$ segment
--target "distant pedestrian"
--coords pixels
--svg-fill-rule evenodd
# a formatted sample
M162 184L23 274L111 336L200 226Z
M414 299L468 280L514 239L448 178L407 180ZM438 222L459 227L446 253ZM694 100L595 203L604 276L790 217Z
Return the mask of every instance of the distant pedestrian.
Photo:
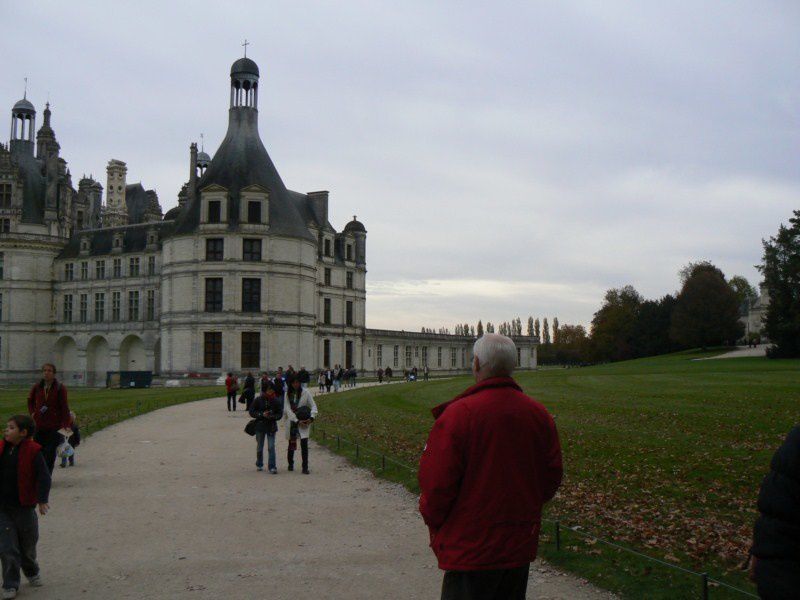
M755 524L753 545L751 551L751 572L757 585L759 596L766 600L788 600L800 597L800 424L791 430L782 445L772 457L769 474L763 479L758 499L758 508L760 515Z
M239 388L238 379L234 376L232 372L228 372L225 382L227 397L227 408L228 412L236 410L236 394Z
M334 392L340 391L341 386L344 373L342 368L338 365L335 365L334 369L333 380Z
M325 381L326 393L330 393L332 385L334 380L333 371L326 367L325 376Z
M260 393L264 393L271 387L272 383L267 372L265 370L261 375L259 382L259 389Z
M429 379L429 369L426 363L423 370L424 380L424 381L428 381Z
M300 382L303 389L307 389L309 385L310 381L310 373L306 370L305 366L301 366L301 368L297 374Z
M326 381L325 371L321 370L318 376L319 393L325 393Z
M40 445L31 439L36 430L34 420L27 415L17 415L9 418L0 447L0 558L3 581L2 598L15 598L20 585L20 567L32 587L43 585L36 557L36 547L39 535L38 520L35 510L37 505L41 516L49 511L49 494L51 483L51 475Z
M351 387L355 388L357 385L357 380L358 372L356 368L355 367L351 367Z
M317 407L310 392L301 388L299 380L293 378L288 385L284 404L284 417L288 425L286 430L289 443L287 453L288 471L294 471L294 455L297 445L297 439L300 438L302 466L302 474L309 474L309 444L310 428L317 415Z
M249 411L250 416L255 420L255 434L257 445L257 451L256 466L258 471L263 471L263 447L266 439L268 450L268 469L271 474L277 474L275 443L275 435L277 431L277 420L282 417L283 407L282 401L277 398L272 388L268 388L258 395L251 404Z
M255 379L252 374L253 373L248 371L244 381L242 393L242 397L244 397L245 403L245 409L249 412L250 405L255 398Z
M51 475L55 464L56 452L64 437L59 433L59 429L66 428L70 420L70 412L67 399L67 388L56 379L56 366L50 363L45 363L42 368L43 379L32 387L28 396L28 412L34 420L36 428L35 441L42 446L42 452Z
M542 405L524 394L512 377L517 355L513 340L501 335L487 333L475 343L472 369L476 383L454 399L433 409L435 421L419 464L420 511L430 531L431 547L438 560L439 568L445 571L441 596L443 600L460 599L525 600L530 563L536 558L543 505L554 496L562 477L562 459L558 436L553 419Z
M393 372L390 366L385 369L385 375L387 382L391 382L391 379L393 375Z
M383 381L384 372L382 368L377 369L377 374L378 382L380 385Z
M74 466L76 449L80 444L81 440L80 429L78 425L77 418L74 412L70 412L70 423L68 430L71 432L66 441L71 451L65 456L62 455L61 468L65 468L69 463L69 466Z

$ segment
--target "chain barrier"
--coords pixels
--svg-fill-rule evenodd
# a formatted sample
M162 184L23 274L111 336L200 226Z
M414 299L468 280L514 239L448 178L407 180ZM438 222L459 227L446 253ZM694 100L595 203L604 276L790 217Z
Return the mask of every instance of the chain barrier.
M745 597L759 599L758 595L714 578L705 573L692 570L648 555L615 542L603 539L583 530L580 526L568 526L556 520L542 518L542 522L554 525L554 532L556 551L563 551L563 546L561 532L565 529L598 543L658 564L665 567L700 579L700 592L699 597L705 600L710 599L710 591L712 586L719 586ZM325 429L317 426L315 434L322 436L322 444L327 446L329 438L332 444L335 438L336 451L341 451L343 443L348 444L355 448L355 461L359 463L361 455L367 453L381 458L381 471L385 471L387 462L407 470L412 474L416 473L416 467L394 460L383 452L364 447L360 442L355 442L344 438L339 434L329 435Z

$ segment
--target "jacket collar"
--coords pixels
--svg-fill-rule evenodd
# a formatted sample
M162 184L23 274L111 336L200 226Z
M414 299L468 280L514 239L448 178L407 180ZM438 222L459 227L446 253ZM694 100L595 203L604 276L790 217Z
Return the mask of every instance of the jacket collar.
M466 397L488 389L510 387L515 389L521 392L522 390L512 377L492 377L475 384L451 400L439 405L432 409L433 418L438 418L450 405Z
M58 390L60 384L57 378L54 378L51 388L54 390ZM44 379L41 379L39 383L39 387L43 389L45 388L45 383Z

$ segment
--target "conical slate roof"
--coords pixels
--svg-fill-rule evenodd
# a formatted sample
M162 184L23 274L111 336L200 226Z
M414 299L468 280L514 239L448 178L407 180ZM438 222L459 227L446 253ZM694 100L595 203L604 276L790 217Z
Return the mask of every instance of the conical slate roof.
M256 184L267 190L269 201L269 233L314 240L301 215L301 208L285 186L259 136L257 123L258 113L255 108L238 106L229 109L229 126L226 136L197 185L198 192L177 220L175 234L194 232L200 222L200 193L204 188L215 184L228 190L228 225L231 230L239 227L240 189Z

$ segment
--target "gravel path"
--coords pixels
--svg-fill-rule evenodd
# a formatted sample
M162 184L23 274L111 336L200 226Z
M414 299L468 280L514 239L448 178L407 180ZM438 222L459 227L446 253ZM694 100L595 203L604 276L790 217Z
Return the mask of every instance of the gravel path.
M754 357L762 357L766 356L767 344L762 344L755 347L740 346L733 350L719 355L694 360L709 360L735 358Z
M401 487L381 481L312 443L310 476L286 472L284 431L278 432L278 475L255 471L255 441L242 432L246 419L244 412L227 413L224 398L170 407L129 420L93 435L79 449L75 468L56 469L51 500L52 512L41 519L39 552L45 586L36 590L23 584L19 597L40 599L209 598L246 599L266 597L277 599L433 599L439 596L441 577L427 543L427 531L416 510L416 498ZM591 599L612 598L582 581L537 563L533 566L528 598L544 599Z

